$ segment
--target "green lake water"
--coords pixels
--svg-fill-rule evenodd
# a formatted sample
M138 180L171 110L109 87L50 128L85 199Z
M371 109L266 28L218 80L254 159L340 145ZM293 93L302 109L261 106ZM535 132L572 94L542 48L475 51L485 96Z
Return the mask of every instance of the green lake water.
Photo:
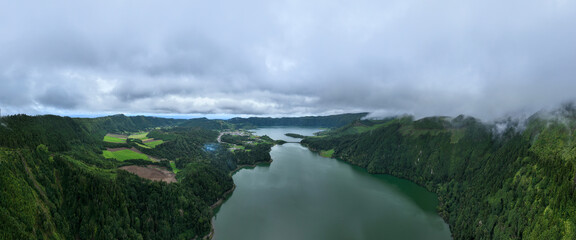
M448 226L437 214L435 210L438 203L436 195L409 181L386 175L371 175L364 170L335 159L321 157L296 143L290 143L273 147L271 153L273 161L270 165L241 169L232 176L237 188L226 202L218 209L213 221L215 231L214 240L290 240L327 239L331 240L370 239L451 239ZM267 135L275 139L281 139L289 141L300 141L283 135L288 132L309 135L319 130L306 128L267 128L255 130L257 135Z

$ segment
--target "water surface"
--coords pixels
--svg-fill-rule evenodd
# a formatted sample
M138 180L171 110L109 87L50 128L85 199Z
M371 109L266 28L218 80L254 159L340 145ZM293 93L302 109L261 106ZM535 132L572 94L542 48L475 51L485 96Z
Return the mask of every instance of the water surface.
M361 169L334 159L324 158L294 142L273 147L271 154L273 161L269 166L261 166L239 170L232 176L237 187L231 197L218 209L213 221L215 231L214 240L241 239L261 240L279 239L301 240L314 239L346 240L353 239L451 239L448 227L435 211L437 203L436 195L408 181L385 175L372 175ZM275 139L282 139L288 141L300 141L283 135L290 132L309 136L318 129L305 128L267 128L257 130L256 135L267 135Z

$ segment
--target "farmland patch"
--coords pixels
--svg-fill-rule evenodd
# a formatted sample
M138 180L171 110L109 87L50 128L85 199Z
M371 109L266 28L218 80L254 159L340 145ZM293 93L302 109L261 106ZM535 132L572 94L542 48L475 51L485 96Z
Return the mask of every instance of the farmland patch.
M126 148L108 148L107 150L103 151L103 154L105 158L111 158L116 159L120 161L123 161L131 159L137 159L150 160L150 158L146 155L134 148L130 149Z
M177 182L175 177L175 173L168 171L166 168L152 165L143 166L132 165L120 167L120 169L133 173L139 176L139 177L155 181L163 181L167 183Z

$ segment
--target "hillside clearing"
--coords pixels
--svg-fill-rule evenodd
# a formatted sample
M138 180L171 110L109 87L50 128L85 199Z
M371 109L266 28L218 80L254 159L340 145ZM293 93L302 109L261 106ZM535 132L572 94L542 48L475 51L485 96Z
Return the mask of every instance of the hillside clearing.
M140 152L136 149L134 148L130 149L126 148L108 148L107 150L103 151L103 154L105 158L110 158L115 159L121 161L123 161L131 159L137 159L150 160L150 158L146 155Z
M158 140L150 139L146 141L143 141L145 145L151 148L153 148L165 142L162 140Z
M133 134L127 137L130 138L143 140L147 139L148 132L141 132L139 133Z
M107 142L118 143L126 143L126 141L127 137L123 135L115 134L110 134L110 133L105 135L103 141Z
M163 181L167 183L172 183L177 181L175 177L175 173L171 172L166 169L162 167L151 165L143 166L132 165L128 166L125 166L118 168L132 173L137 175L142 178L148 179L154 181Z

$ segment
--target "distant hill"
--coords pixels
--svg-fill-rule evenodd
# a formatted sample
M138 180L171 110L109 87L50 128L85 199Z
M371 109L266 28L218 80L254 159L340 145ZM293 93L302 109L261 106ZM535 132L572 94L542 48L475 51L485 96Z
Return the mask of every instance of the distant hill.
M233 128L231 124L224 120L212 120L205 118L197 118L193 119L190 119L183 122L180 122L179 126L184 127L197 127L214 130L221 130Z
M317 116L295 117L272 118L270 117L260 118L262 117L238 118L233 118L227 121L228 122L243 127L254 127L277 126L290 126L313 127L323 127L330 128L343 126L360 119L368 115L368 113L352 113L348 114L344 114L325 116Z

